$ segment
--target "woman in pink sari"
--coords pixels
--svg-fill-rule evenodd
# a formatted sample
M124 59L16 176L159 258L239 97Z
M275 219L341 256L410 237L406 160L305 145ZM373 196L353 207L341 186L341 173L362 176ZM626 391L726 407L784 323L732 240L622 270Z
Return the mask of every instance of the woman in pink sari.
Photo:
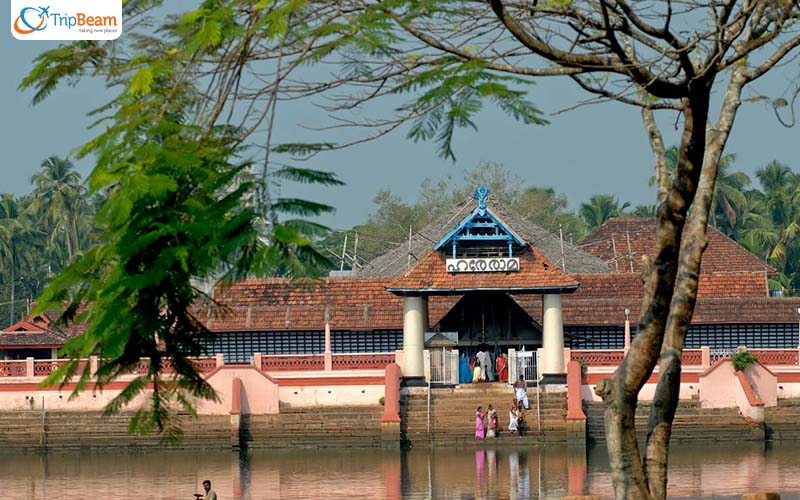
M484 439L485 436L484 431L484 418L485 414L482 410L481 405L477 409L475 416L475 437L478 439Z

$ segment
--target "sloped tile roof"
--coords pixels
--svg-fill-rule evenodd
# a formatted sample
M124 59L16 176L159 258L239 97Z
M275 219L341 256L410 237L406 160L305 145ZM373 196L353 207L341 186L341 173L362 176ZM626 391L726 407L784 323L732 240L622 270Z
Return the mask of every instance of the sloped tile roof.
M800 297L782 298L760 297L762 298L745 297L747 298L698 298L691 324L750 323L796 323L800 317L797 312L797 307L800 307ZM624 324L624 309L629 307L631 321L635 324L640 314L641 298L611 298L581 299L565 295L563 302L563 316L565 326L589 326L612 325L620 326Z
M718 273L709 273L701 274L698 286L698 297L705 298L767 297L766 277L763 271L756 272ZM610 273L606 274L577 274L572 276L579 281L580 285L574 294L576 299L605 298L641 298L643 293L641 277L640 273Z
M407 292L422 291L437 294L445 294L479 290L500 290L533 291L558 290L568 292L574 290L578 284L576 280L563 272L546 259L535 247L529 246L518 256L520 260L519 272L449 273L446 268L446 258L442 253L432 250L402 276L391 282L388 289L394 293L402 294Z
M656 243L656 218L646 218L626 217L609 219L599 228L580 242L579 248L597 257L606 263L612 270L620 272L640 272L642 256L650 254ZM709 225L707 232L709 242L702 259L701 273L732 272L768 272L773 275L776 271L737 243Z
M0 347L43 346L61 346L70 338L66 333L50 328L51 324L50 318L44 314L40 314L26 318L0 331Z
M330 278L314 282L300 283L280 278L239 282L216 290L215 299L222 307L215 311L198 312L198 316L211 331L266 330L322 330L327 317L332 329L381 329L402 327L403 300L385 291L390 280L383 278Z

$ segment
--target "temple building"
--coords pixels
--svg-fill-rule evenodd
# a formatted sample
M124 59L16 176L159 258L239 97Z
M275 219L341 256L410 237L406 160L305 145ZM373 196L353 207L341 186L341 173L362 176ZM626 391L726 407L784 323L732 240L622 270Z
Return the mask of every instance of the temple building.
M655 219L634 218L611 219L576 246L508 210L484 188L479 188L472 199L465 200L427 227L411 235L408 244L394 248L346 276L330 277L308 284L277 278L244 281L215 290L215 300L225 305L227 312L221 316L208 311L202 319L217 336L208 345L209 354L222 353L226 363L250 363L254 354L385 353L402 350L402 375L411 380L423 378L426 368L425 347L450 343L461 352L474 353L481 345L497 353L510 350L540 353L537 378L558 383L565 374L563 347L586 349L621 349L625 343L625 320L633 337L642 295L640 265L655 241ZM687 347L705 346L722 350L745 345L749 347L797 348L800 343L800 298L770 297L767 278L775 270L715 229L709 227L709 244L703 260L696 310L686 342ZM19 329L39 328L44 337L66 339L72 332L51 332L47 318L0 330L0 349L6 358L15 357L13 343L31 350L39 345ZM44 350L56 345L48 340Z

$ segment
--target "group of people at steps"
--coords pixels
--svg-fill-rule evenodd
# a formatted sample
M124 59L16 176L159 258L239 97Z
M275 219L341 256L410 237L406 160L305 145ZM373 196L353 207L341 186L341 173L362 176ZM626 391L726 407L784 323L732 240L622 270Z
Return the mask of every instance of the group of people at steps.
M527 384L521 375L518 380L514 383L515 394L508 412L508 430L511 435L517 434L521 437L525 435L526 429L526 415L525 411L529 409L529 402L527 396ZM479 439L499 437L498 418L497 410L490 403L485 413L482 406L478 406L475 415L475 437Z
M459 383L469 383L492 382L496 381L505 382L508 380L508 359L502 352L496 356L490 352L488 346L481 345L478 351L474 356L468 357L466 353L462 353L460 357L459 370Z

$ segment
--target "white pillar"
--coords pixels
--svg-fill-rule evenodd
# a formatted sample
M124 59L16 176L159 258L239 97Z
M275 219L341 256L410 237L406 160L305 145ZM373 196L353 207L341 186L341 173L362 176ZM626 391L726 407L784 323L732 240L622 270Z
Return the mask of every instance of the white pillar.
M404 299L403 333L403 377L424 377L424 363L423 359L424 341L424 333L427 321L427 297L407 296Z
M560 294L545 294L543 297L543 358L540 374L561 374L565 373L564 364L564 355L563 350L564 346L563 325L562 317L561 298Z
M631 339L631 333L630 320L626 318L624 326L624 350L626 354L630 347Z
M325 332L324 364L325 371L332 371L332 355L330 323L326 320L324 332Z

